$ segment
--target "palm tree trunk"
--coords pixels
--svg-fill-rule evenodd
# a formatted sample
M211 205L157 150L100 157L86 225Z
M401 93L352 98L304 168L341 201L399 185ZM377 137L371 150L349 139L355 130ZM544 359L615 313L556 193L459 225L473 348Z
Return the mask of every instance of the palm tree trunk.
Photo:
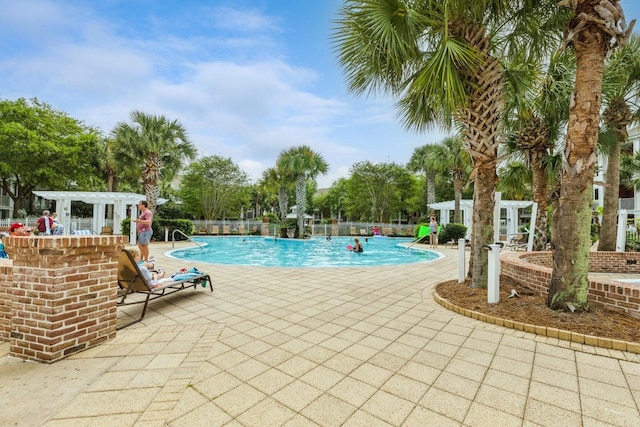
M603 34L597 29L586 28L574 40L577 67L575 88L570 109L562 175L558 216L562 222L557 227L558 236L554 240L555 248L553 260L553 269L547 301L549 307L555 309L565 309L570 302L577 311L585 311L589 310L587 277L589 266L589 261L592 190L596 161L595 147L597 143L602 82L606 44L603 40Z
M453 222L460 224L461 222L461 213L460 204L462 196L462 183L461 179L455 178L453 179L454 193L454 215Z
M617 218L619 195L620 176L619 172L620 156L620 144L617 140L609 153L607 163L606 178L604 186L604 194L602 224L599 235L598 251L615 251L616 247L617 227Z
M533 251L541 251L546 249L547 235L547 206L548 202L547 189L548 182L546 172L542 163L542 157L546 152L546 148L544 151L535 151L532 157L531 166L533 174L533 201L537 203L538 209L537 216L535 220L535 226Z
M298 226L298 234L299 238L304 238L304 219L306 208L306 177L303 175L299 175L297 179L296 186L296 203Z
M472 277L472 287L477 288L486 287L488 282L488 254L484 247L485 244L493 241L493 217L495 198L495 188L497 180L496 167L495 160L478 166L476 172L474 198L472 242L471 249L472 253L469 271Z

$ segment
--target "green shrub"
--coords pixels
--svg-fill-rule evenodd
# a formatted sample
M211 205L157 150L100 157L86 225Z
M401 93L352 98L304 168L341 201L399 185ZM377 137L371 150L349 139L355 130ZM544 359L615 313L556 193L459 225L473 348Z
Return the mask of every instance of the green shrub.
M438 241L441 243L446 243L450 241L458 242L458 239L465 238L467 229L467 227L462 224L454 223L449 223L442 228L438 237Z

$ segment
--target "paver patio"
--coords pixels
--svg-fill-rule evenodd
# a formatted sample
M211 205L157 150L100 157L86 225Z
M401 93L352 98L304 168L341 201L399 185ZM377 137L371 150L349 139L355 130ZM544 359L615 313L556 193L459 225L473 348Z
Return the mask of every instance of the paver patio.
M8 343L0 344L0 425L94 426L98 425L193 426L547 426L640 426L640 356L548 338L480 322L446 310L431 299L435 284L457 277L457 250L442 248L445 258L430 263L386 267L309 269L194 265L214 278L214 290L184 291L152 302L144 321L120 331L114 340L48 366L8 357ZM158 263L170 272L186 264L163 255L172 245L154 244L151 249Z

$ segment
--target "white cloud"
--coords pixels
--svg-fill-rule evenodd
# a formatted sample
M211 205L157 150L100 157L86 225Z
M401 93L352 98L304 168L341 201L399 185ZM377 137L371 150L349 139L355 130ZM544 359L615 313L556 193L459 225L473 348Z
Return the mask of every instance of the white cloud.
M278 21L254 9L246 10L201 8L201 15L193 17L194 25L209 28L223 28L223 32L184 32L186 16L176 16L176 28L161 31L169 24L160 18L149 19L151 26L146 33L142 28L127 28L123 20L103 18L94 10L57 2L38 1L18 2L0 0L7 13L0 16L0 24L11 25L0 32L23 47L12 51L0 51L0 81L12 81L10 86L0 87L0 96L6 98L37 97L108 134L118 122L129 120L130 111L139 110L153 114L163 114L184 124L192 140L202 155L219 155L232 158L256 181L264 169L273 165L281 150L305 143L321 154L330 165L329 174L318 177L320 187L328 187L334 179L347 175L352 163L363 160L382 161L388 159L406 162L420 138L402 133L388 100L339 98L344 90L338 88L326 95L318 92L322 71L291 64L286 60L269 34L279 32Z

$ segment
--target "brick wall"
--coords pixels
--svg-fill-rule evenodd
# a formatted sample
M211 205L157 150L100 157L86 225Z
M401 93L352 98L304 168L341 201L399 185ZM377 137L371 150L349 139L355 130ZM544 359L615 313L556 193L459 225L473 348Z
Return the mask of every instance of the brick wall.
M18 357L46 362L52 362L115 337L117 317L116 311L117 289L117 260L126 240L126 236L33 236L4 238L5 247L13 262L12 282L9 288L10 300L10 330L9 337L11 354Z
M13 269L11 260L5 259L0 259L0 341L9 341L10 331L11 308L10 299L10 289L12 282Z
M530 252L524 253L504 251L501 256L501 273L507 275L520 283L525 284L543 294L547 293L552 273L552 252ZM589 278L589 299L591 304L597 304L612 310L624 312L640 319L640 287L634 286L613 280ZM640 273L640 253L634 252L589 252L590 272L629 273Z

